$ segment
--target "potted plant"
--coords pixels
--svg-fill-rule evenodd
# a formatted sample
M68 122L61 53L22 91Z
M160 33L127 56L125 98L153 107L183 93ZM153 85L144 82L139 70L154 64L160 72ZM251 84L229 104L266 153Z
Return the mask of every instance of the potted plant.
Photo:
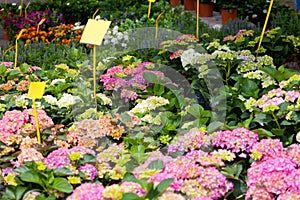
M176 6L180 4L181 2L181 0L170 0L170 5L172 6Z
M194 10L195 9L194 6L194 0L184 0L184 9L187 10Z
M228 23L230 21L234 21L237 16L238 0L222 0L221 4L221 8L222 22L224 24Z
M211 17L213 16L214 2L215 4L214 0L199 0L199 16L202 17ZM197 0L194 0L194 5L196 12L197 10Z

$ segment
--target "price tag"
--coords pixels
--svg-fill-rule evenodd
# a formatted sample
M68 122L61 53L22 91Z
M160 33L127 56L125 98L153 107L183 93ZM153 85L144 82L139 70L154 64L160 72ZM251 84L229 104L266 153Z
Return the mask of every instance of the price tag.
M31 82L29 87L28 96L29 98L36 99L41 99L43 96L46 84L46 82Z
M111 21L89 19L86 25L81 38L80 43L90 44L97 45L101 45L101 44L106 33L111 23Z
M31 98L32 98L33 104L34 113L36 125L37 135L38 142L39 144L41 143L41 139L39 127L38 116L37 111L36 104L35 100L37 99L41 99L43 96L46 84L46 82L31 82L30 85L28 93L28 97Z

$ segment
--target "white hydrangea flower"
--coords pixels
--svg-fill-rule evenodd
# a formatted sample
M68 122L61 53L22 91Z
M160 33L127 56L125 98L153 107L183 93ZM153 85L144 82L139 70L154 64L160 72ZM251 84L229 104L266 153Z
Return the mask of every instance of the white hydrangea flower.
M15 101L16 106L22 108L27 108L27 107L29 103L28 99L24 96L18 96Z
M300 133L299 131L296 135L296 140L299 144L300 142Z
M48 104L53 105L58 105L58 102L56 98L51 95L47 95L43 96L43 97Z
M52 85L52 86L57 84L60 83L65 83L65 79L56 79L52 80L53 81L49 84L51 85Z
M262 88L266 88L272 85L277 85L277 82L276 84L275 80L268 76L269 77L264 77L262 83Z
M249 110L249 112L253 112L253 108L256 104L256 100L252 97L251 97L247 100L246 101L244 104L247 110Z
M169 104L169 100L162 97L154 96L152 96L148 98L144 100L143 100L134 107L130 112L135 113L143 113L141 114L147 113L152 110L156 109L158 107L163 106Z
M104 94L100 93L96 94L97 98L98 97L103 101L104 105L108 105L111 106L112 104L112 100Z
M67 108L71 106L80 101L83 101L79 98L81 97L70 95L72 94L64 93L62 97L61 97L57 103L59 108L67 107L65 108Z
M142 121L152 124L159 125L161 124L161 120L160 115L156 115L154 118L152 115L148 114L141 118Z
M118 26L114 26L113 30L112 31L115 36L118 32L119 27Z

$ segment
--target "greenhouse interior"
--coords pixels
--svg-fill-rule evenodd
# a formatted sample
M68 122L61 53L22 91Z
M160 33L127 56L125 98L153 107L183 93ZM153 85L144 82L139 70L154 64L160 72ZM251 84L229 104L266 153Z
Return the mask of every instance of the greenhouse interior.
M0 0L0 200L300 200L300 0L87 0Z

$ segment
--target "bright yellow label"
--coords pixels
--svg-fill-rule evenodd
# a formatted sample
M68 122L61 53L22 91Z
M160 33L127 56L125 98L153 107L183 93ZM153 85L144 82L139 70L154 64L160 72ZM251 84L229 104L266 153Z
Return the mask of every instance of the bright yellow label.
M153 3L157 0L148 0L149 2Z
M31 82L30 85L28 93L28 97L34 99L41 99L43 96L46 84L46 82Z
M101 45L101 44L106 33L109 28L111 21L89 19L86 25L81 38L80 43L90 44L97 45Z

